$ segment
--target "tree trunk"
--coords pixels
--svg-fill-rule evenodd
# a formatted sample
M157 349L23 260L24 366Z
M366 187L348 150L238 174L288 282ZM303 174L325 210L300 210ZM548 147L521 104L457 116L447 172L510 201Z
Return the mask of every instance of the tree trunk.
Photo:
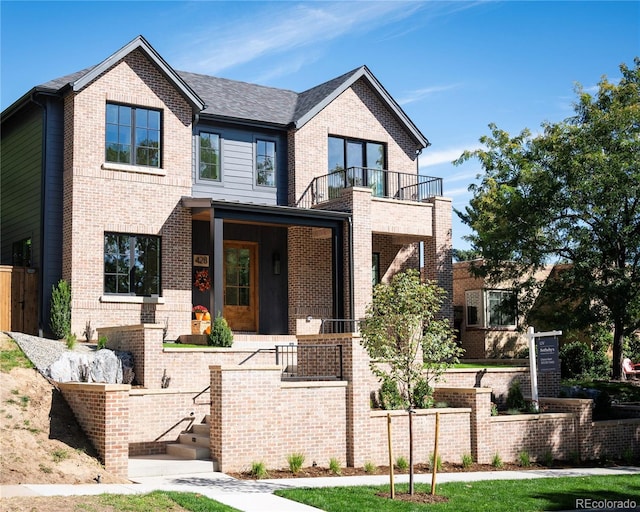
M612 379L621 379L622 377L623 344L624 340L624 332L622 320L616 318L614 321L614 325L613 354L613 363Z
M409 430L409 494L412 495L414 494L414 477L413 454L413 424L412 417L414 412L411 406L408 410Z

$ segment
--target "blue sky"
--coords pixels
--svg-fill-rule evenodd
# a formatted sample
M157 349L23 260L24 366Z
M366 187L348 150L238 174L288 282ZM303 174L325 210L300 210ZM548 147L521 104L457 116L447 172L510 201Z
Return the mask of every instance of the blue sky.
M632 66L634 57L640 55L640 2L460 1L432 2L408 1L280 2L210 1L184 2L158 1L134 2L126 1L42 2L0 1L0 99L2 111L37 84L99 63L141 33L173 68L294 90L300 92L366 63L432 144L420 157L420 173L444 178L445 195L453 199L454 208L464 209L470 197L467 189L481 169L475 161L456 168L451 163L463 150L477 148L479 137L488 133L489 122L515 135L526 127L536 132L544 121L557 122L571 116L576 81L591 92L603 75L616 82L621 62ZM454 248L469 248L463 238L469 231L453 214Z

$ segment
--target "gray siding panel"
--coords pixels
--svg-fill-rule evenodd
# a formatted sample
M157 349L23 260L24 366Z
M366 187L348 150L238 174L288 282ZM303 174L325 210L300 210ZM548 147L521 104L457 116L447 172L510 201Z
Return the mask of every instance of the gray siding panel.
M229 126L199 126L198 130L207 131L220 134L221 140L222 179L220 183L209 182L198 180L197 171L198 158L197 151L198 129L194 135L193 181L192 196L197 197L207 197L217 200L222 200L273 205L279 204L279 197L286 198L287 182L287 163L286 132L256 130L249 127L245 130ZM254 168L254 145L256 139L272 140L276 142L277 172L277 188L261 187L255 185Z

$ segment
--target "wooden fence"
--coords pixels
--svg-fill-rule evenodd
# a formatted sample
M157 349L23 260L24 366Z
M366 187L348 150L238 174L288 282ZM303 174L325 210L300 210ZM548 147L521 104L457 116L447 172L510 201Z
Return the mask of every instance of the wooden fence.
M36 269L31 268L0 265L0 330L26 333L34 335L38 334L38 277Z

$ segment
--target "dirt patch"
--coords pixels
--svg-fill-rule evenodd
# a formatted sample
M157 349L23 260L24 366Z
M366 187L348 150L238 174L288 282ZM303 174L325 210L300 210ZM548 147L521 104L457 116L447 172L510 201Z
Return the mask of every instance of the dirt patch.
M35 369L15 368L9 373L0 373L0 485L21 484L76 484L97 483L98 475L101 483L126 483L130 481L106 471L96 458L97 454L78 424L72 412L57 389ZM0 351L15 349L15 343L5 335L0 333Z

